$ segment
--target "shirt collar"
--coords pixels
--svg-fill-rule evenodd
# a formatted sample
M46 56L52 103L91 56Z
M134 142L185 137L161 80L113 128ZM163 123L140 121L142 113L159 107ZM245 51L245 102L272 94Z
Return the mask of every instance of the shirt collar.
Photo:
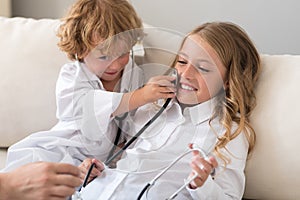
M84 78L87 79L88 79L92 81L96 81L96 80L98 81L99 79L96 75L89 70L85 63L81 63L82 68L81 68L83 72L84 73L85 73L87 77Z
M186 107L184 110L184 115L189 114L193 125L197 125L205 121L209 120L212 116L214 111L216 98L213 98L209 100L195 106L191 107Z
M79 75L77 75L79 79L80 80L85 82L89 82L89 84L93 85L93 88L98 88L104 90L105 90L101 81L95 74L90 71L86 65L86 64L81 62L80 64L80 68L78 70L77 68L78 74Z
M132 63L132 59L130 57L129 61L125 67L123 73L121 81L120 92L126 92L134 90L138 88L142 85L143 75L138 69L140 69L134 64L136 63ZM80 63L81 67L82 66L80 70L84 71L83 72L83 74L81 74L81 80L91 81L93 82L97 81L100 86L100 89L105 90L101 81L96 75L89 70L85 63Z

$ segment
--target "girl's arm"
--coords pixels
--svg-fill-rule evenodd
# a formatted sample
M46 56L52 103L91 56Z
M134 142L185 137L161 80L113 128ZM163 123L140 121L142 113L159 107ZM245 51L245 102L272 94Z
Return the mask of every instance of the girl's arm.
M194 159L191 163L192 171L197 171L200 176L190 185L187 188L191 195L193 199L201 200L204 199L220 199L225 200L242 199L244 191L245 181L245 176L244 171L246 163L247 158L248 146L247 140L242 132L234 139L229 142L226 146L228 152L224 149L223 153L230 159L230 163L229 163L224 167L223 161L217 158L219 166L216 169L216 173L214 178L207 175L210 169L210 165L214 166L214 160L210 157L208 161L205 161L205 159L198 157L195 153Z

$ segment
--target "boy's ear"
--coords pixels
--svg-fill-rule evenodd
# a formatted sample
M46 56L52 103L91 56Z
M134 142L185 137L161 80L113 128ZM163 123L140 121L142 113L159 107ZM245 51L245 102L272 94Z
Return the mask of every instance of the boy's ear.
M226 80L223 85L224 85L223 88L224 86L224 90L227 90L229 86L229 82L230 81Z
M89 52L90 51L86 50L87 51L81 54L76 54L79 61L83 62L85 57L88 55Z

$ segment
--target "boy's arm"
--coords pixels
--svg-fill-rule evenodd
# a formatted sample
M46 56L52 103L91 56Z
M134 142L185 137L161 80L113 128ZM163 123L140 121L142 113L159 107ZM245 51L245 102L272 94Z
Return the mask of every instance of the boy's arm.
M149 80L149 82L144 86L132 92L126 93L123 95L120 103L116 110L113 112L113 116L117 116L129 111L133 110L148 103L151 103L156 101L160 99L174 98L175 96L175 89L174 84L170 81L172 81L176 78L169 76L158 76Z

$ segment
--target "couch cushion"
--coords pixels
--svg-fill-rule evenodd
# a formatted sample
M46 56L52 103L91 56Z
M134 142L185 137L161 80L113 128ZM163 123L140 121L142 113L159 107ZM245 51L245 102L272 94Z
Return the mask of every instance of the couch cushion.
M300 56L284 55L264 55L262 57L263 69L256 92L257 96L257 106L251 118L251 122L256 130L257 136L257 144L251 157L247 164L246 172L247 174L247 184L245 193L245 197L255 199L300 199L300 179L296 177L300 174L300 158L298 155L298 147L300 139L300 108L298 104L300 97L300 92L299 88L300 82Z
M140 67L145 71L146 80L151 77L155 75L160 75L164 73L171 65L180 46L182 39L183 41L184 34L167 29L158 27L154 27L150 25L144 23L144 27L145 37L143 41L143 45L145 53L144 57L135 56L135 60Z
M64 54L60 52L57 46L57 39L55 31L59 23L58 20L45 19L39 20L20 18L8 18L0 17L0 52L1 56L0 63L0 72L1 76L0 83L0 90L2 94L0 100L0 119L1 123L0 130L0 147L6 147L12 144L31 133L36 131L48 129L56 123L55 112L55 84L60 67L68 60Z

